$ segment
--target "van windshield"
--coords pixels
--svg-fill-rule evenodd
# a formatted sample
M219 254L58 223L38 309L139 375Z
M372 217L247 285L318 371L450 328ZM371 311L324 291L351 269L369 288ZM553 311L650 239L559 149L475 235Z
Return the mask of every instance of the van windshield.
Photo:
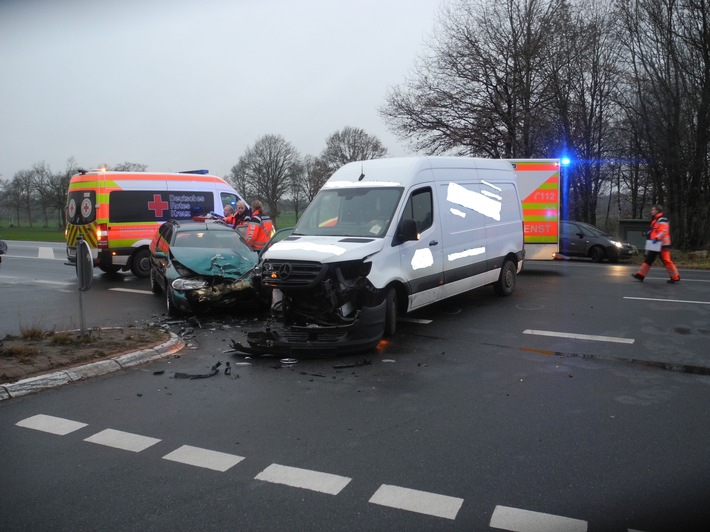
M384 237L391 222L403 191L402 187L355 187L344 189L326 189L319 192L300 219L292 234L322 236L367 237Z

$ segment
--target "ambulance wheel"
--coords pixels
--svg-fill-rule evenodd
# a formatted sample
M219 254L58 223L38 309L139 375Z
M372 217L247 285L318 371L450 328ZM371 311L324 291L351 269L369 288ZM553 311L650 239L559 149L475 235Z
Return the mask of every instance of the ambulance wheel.
M397 296L396 291L392 286L386 291L385 302L386 312L384 334L385 337L391 337L396 333L398 315L397 307Z
M172 295L172 291L166 284L165 289L166 307L168 316L173 317L177 316L181 313L175 304L174 304Z
M151 267L149 277L150 275L150 283L151 291L155 294L159 294L162 290L160 286L155 278L155 276L153 268L152 269Z
M135 276L143 278L149 277L150 271L150 251L146 248L142 248L133 254L131 265L131 271Z
M516 266L512 261L506 260L503 264L498 281L495 282L493 286L496 293L501 296L508 296L512 294L515 288L516 280Z
M121 270L121 266L117 266L113 265L110 266L106 265L99 265L98 268L103 272L111 275L116 274Z

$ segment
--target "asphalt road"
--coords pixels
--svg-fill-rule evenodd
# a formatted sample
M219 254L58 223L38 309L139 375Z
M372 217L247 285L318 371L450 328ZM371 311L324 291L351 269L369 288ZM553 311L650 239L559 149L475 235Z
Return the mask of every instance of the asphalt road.
M46 392L0 403L0 513L6 530L166 530L222 529L259 530L705 530L710 523L707 495L710 491L710 414L707 410L710 376L694 373L708 367L710 278L706 272L681 272L683 283L667 286L659 268L643 284L630 281L631 266L558 262L527 265L513 296L502 300L485 288L422 310L402 321L396 338L377 352L325 360L302 360L289 367L274 359L246 359L228 352L228 343L259 323L247 314L202 319L181 356ZM33 292L32 304L42 309L51 300L66 311L77 294L71 286L73 270L58 263L19 258L2 261L0 291L18 301L23 292ZM149 293L147 281L130 278L109 280L99 275L87 295L90 320L162 321L162 301ZM176 379L175 372L202 374L219 361L221 371L229 360L233 372L202 379ZM31 305L11 310L3 303L0 320L4 324L19 310L31 317ZM176 333L186 324L173 323Z

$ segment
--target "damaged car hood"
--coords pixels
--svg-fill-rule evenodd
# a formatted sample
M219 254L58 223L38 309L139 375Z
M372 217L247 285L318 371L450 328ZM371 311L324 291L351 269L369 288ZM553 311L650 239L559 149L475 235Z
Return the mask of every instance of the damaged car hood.
M291 236L271 246L264 254L262 258L274 260L292 260L315 261L326 263L354 260L358 260L378 252L383 248L384 242L382 238L327 236L307 236L291 235Z
M238 278L253 269L257 262L258 254L247 255L225 248L210 250L207 254L205 248L178 248L172 247L171 252L175 260L196 273L202 275Z

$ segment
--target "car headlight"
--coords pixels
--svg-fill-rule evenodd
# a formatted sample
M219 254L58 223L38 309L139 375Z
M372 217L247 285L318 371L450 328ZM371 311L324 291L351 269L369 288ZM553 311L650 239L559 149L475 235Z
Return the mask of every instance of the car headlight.
M179 278L172 282L172 287L176 290L186 291L187 290L195 290L205 288L208 286L208 282L200 279L187 279Z
M618 248L622 248L623 246L624 245L620 242L612 240L610 240L611 244Z

